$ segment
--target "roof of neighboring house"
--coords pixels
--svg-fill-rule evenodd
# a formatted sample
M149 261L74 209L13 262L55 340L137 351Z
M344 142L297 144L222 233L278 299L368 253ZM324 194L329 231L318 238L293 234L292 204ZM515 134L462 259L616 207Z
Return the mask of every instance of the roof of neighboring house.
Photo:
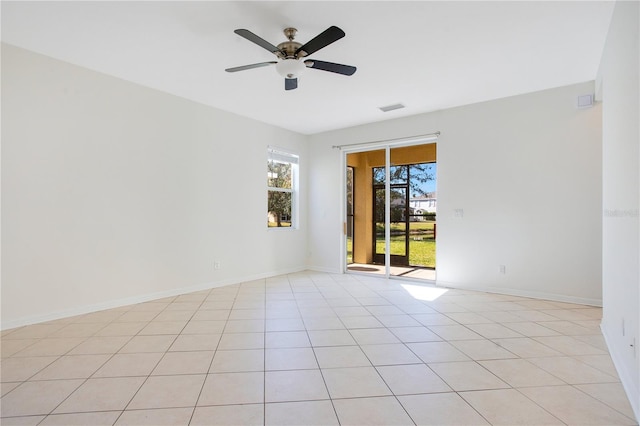
M432 199L436 199L436 192L431 192L429 193L415 197L411 197L410 200L411 201L427 200Z

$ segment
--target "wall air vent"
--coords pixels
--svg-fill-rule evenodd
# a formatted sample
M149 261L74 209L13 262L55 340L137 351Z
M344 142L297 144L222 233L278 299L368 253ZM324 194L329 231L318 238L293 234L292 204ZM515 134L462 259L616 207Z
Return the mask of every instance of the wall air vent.
M587 108L593 106L593 95L589 94L587 95L582 95L577 97L577 108Z
M405 108L406 107L402 104L398 103L398 104L389 105L387 106L379 107L380 110L384 112L388 112L394 110Z

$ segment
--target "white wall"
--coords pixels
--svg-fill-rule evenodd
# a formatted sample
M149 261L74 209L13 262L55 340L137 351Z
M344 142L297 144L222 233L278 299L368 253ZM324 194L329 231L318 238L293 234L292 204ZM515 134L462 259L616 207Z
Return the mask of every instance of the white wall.
M294 150L301 155L301 187L306 195L306 137L3 44L2 51L2 323L4 328L183 291L306 268L306 253L298 247L306 247L306 198L301 199L301 230L272 232L266 230L266 149L269 144ZM213 270L214 259L221 261L221 270Z
M603 295L604 305L602 327L611 354L630 399L637 418L640 418L640 355L638 349L639 340L640 286L640 237L639 216L640 200L639 97L639 37L640 8L638 2L617 2L601 62L598 80L602 97L603 117Z
M442 131L438 144L438 216L437 273L438 282L443 285L595 304L601 304L601 111L599 105L585 109L576 109L576 96L594 93L593 81L555 89L311 136L309 154L314 160L310 173L309 221L313 224L309 234L310 250L309 265L322 270L340 271L341 218L340 195L341 191L340 152L330 146L411 136ZM454 218L454 209L464 209L463 218ZM506 275L499 274L499 265L506 265Z

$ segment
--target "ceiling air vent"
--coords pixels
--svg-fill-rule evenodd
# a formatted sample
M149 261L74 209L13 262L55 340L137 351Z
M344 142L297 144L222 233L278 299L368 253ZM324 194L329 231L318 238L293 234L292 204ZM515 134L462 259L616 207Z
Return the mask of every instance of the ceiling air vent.
M391 105L380 107L379 108L380 110L384 112L388 112L394 110L405 108L406 107L402 104L398 103L398 104Z

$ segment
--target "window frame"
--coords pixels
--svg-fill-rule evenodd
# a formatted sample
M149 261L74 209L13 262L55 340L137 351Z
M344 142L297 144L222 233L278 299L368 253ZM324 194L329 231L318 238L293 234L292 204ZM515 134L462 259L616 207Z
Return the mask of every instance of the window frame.
M294 230L299 228L298 212L299 208L299 155L288 150L276 147L269 146L267 149L267 178L266 182L267 208L267 229L270 231L279 230ZM270 192L282 192L291 194L291 219L290 226L269 226L269 211L269 196ZM269 185L269 163L271 161L290 164L291 168L291 188L274 187Z

